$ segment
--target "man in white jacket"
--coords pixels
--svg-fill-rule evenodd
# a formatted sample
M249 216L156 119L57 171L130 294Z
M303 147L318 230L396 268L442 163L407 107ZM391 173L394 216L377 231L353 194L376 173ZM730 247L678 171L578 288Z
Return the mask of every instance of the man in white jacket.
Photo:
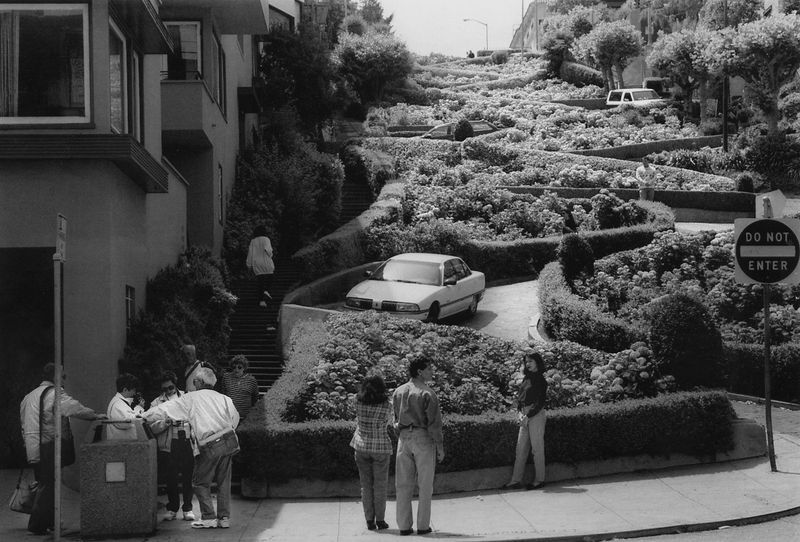
M229 397L213 390L216 380L214 372L210 368L201 367L196 372L193 380L196 390L151 408L142 415L150 423L160 420L189 420L199 448L199 455L196 455L192 482L195 494L198 499L202 515L201 520L192 523L192 528L230 528L230 493L232 456L238 451L238 442L234 450L227 445L235 439L235 428L239 421L239 414ZM218 485L216 513L210 490L212 482Z
M55 364L47 363L43 369L43 381L33 390L24 397L20 405L21 424L28 463L32 465L36 479L39 485L28 524L28 530L35 534L46 534L54 525L54 489L55 477L54 441L55 431L54 408L55 397L54 388ZM104 419L105 415L99 414L74 399L62 389L60 397L60 410L62 417L62 436L66 433L68 418L73 417L89 420ZM62 374L62 379L66 379L66 374ZM62 466L64 464L62 449Z

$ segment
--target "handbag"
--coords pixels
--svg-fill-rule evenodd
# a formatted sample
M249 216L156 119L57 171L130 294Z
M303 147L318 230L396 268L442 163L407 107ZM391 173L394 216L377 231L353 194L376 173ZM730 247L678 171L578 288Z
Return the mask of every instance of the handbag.
M233 426L229 431L225 432L217 438L200 446L200 451L210 458L219 458L236 454L240 451L238 437ZM230 411L226 400L226 411L230 417Z
M16 487L9 502L9 508L13 511L27 514L31 513L36 496L39 483L34 480L27 480L23 481L23 477L24 469L21 469Z
M74 438L68 416L62 418L61 453L61 465L62 467L74 464L76 460L76 456L74 442ZM43 412L44 396L49 390L55 388L49 385L42 393L40 397L40 455L44 452L50 452L49 448L43 447L41 443L41 413ZM55 412L55 401L52 408ZM52 460L52 455L50 455L48 460ZM52 443L47 443L54 447ZM42 462L46 459L42 457Z

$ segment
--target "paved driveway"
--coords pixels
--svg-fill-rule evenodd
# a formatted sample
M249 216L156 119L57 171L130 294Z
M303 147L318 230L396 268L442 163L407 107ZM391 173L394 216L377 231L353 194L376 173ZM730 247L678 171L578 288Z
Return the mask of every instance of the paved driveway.
M473 318L462 321L454 321L453 323L474 329L495 337L514 340L524 340L528 339L529 328L535 329L539 314L538 305L538 281L534 280L492 287L487 288L483 299L479 305L478 312Z

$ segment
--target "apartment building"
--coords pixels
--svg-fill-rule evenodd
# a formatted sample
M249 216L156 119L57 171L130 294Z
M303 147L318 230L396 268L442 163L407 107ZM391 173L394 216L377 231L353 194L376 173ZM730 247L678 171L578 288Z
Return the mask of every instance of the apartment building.
M237 154L252 141L263 99L258 82L258 36L267 33L273 12L284 22L299 20L299 3L292 0L86 0L82 2L32 2L0 3L0 399L11 423L22 395L39 382L39 368L54 357L54 263L58 214L67 221L66 260L63 266L63 353L67 391L91 407L103 410L116 390L114 385L130 319L145 305L145 282L161 268L173 264L188 245L206 246L219 256L226 203L235 179Z

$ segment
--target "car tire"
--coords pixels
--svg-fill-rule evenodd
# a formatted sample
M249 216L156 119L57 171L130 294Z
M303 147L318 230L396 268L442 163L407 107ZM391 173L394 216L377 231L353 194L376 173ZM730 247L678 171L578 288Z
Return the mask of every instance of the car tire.
M425 321L431 323L438 323L439 319L440 311L440 307L438 303L434 302L429 309L427 317Z
M465 312L465 313L472 317L477 313L478 307L479 299L477 295L473 296L471 303Z

